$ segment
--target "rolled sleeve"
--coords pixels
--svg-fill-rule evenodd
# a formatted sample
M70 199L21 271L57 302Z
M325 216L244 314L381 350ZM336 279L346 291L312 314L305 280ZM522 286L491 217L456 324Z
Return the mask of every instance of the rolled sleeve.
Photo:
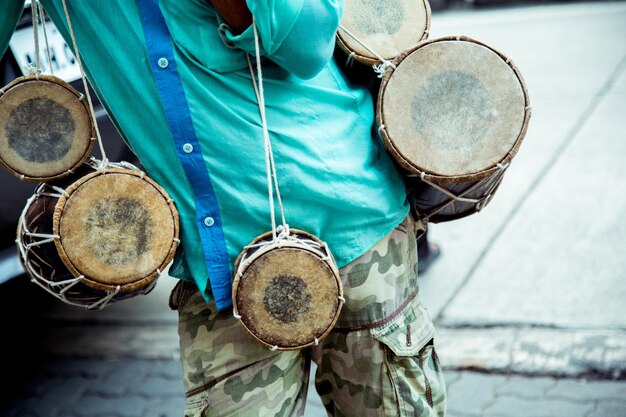
M343 10L343 0L247 0L247 4L256 22L260 39L261 54L269 58L284 69L301 78L312 78L324 67L331 58L334 46L335 36ZM235 35L226 27L224 31L227 41L236 47L254 55L254 35L253 28L249 27L241 34Z

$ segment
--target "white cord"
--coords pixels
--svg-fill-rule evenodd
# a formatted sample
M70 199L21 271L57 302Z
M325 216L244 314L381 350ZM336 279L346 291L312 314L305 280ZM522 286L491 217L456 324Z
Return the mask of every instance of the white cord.
M94 127L102 158L100 165L98 169L102 170L109 166L109 162L104 148L95 113L91 96L87 82L76 40L67 5L66 0L62 0L65 15L68 25L69 32L71 37L76 59L78 63L85 92L88 102Z
M256 65L257 69L258 83L255 77L251 61L249 55L247 57L253 84L258 103L262 124L265 152L269 202L271 219L273 240L276 241L279 237L277 233L274 204L274 191L275 191L280 213L283 228L282 230L288 233L289 227L286 220L278 183L276 170L269 131L267 123L263 84L259 42L259 38L256 23L253 17L253 26L255 46Z

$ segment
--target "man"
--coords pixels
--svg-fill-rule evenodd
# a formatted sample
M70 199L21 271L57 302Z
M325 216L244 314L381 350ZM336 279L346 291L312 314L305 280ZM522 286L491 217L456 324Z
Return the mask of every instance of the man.
M445 388L433 344L433 326L417 295L415 234L402 179L373 134L373 100L366 89L349 84L331 57L343 6L342 0L160 0L123 0L89 1L67 0L70 17L89 79L119 129L150 175L170 193L180 212L182 244L169 274L181 279L171 296L171 305L180 312L179 330L188 416L285 416L303 413L311 358L317 363L316 387L330 416L442 416L445 411ZM263 142L259 112L245 53L254 54L253 15L259 32L268 123L285 211L291 226L312 233L328 243L341 270L346 301L335 330L314 349L276 353L254 342L233 316L230 298L233 262L245 245L270 228ZM0 50L4 51L24 1L8 0L1 17ZM46 0L41 3L71 45L61 0Z

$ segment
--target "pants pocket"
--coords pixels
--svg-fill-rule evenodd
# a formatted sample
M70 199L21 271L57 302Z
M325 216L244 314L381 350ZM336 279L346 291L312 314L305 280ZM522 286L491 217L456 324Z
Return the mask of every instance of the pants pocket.
M384 408L389 409L397 408L394 414L400 416L441 417L445 416L446 398L446 392L441 368L434 349L434 327L426 309L419 300L415 300L392 321L384 325L370 329L371 335L383 345L386 371L390 382L389 388L391 392L388 397L394 398L395 404Z
M372 336L393 351L396 356L416 356L420 351L434 336L434 326L426 309L417 296L413 301L400 312L394 319L383 325L370 329Z

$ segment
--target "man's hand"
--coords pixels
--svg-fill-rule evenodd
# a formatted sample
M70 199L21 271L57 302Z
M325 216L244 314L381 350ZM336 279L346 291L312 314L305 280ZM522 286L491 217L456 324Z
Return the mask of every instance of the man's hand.
M230 27L234 34L239 34L241 33L252 24L252 16L250 11L248 8L245 0L209 0L210 2L222 18Z

